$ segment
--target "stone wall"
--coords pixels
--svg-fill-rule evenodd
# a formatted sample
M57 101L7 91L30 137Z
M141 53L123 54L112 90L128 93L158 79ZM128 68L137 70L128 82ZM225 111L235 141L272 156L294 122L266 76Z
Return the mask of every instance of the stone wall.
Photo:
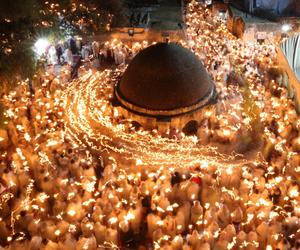
M278 59L279 67L283 69L285 73L286 74L282 77L287 77L287 78L284 82L288 90L290 97L292 97L294 99L296 107L297 112L299 113L300 111L300 83L297 78L295 74L289 64L287 59L282 51L280 47L277 48L278 52Z
M164 42L167 37L170 41L176 41L185 40L185 35L184 30L166 30L162 31L149 29L138 28L134 28L134 35L129 37L128 30L130 27L126 28L118 29L113 29L110 35L111 40L112 39L116 39L121 40L127 42L138 42L142 41L157 42Z
M245 22L244 22L242 17L237 16L229 15L229 17L227 21L227 27L230 32L234 35L239 38L242 38L245 30Z
M216 108L212 105L207 105L209 106L204 107L193 112L182 115L172 117L163 120L152 117L143 116L130 112L122 107L121 106L117 107L118 111L118 113L130 120L135 122L142 126L144 128L148 130L156 129L160 132L163 133L170 129L176 129L180 131L182 131L187 124L191 121L195 121L199 124L203 119L206 112L210 112Z
M257 11L261 12L261 16L264 12L267 15L276 16L285 15L289 16L293 16L297 14L298 13L299 15L299 0L239 0L235 0L231 2L235 3L234 4L244 8L246 11L253 12L257 12Z

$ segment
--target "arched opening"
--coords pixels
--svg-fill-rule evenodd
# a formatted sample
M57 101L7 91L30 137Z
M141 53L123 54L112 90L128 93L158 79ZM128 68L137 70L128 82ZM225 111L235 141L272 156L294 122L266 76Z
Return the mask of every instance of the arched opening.
M131 127L136 131L137 131L142 127L141 124L136 121L132 121L131 123Z
M184 133L187 135L195 135L197 134L198 126L198 122L196 120L192 120L188 122L184 127L182 131Z

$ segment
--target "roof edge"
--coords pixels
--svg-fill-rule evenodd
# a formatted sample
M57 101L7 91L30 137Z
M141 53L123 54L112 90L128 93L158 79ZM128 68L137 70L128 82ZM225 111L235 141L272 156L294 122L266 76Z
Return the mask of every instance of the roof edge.
M204 97L201 98L197 103L193 105L175 109L171 110L153 110L138 106L138 105L132 103L124 97L120 91L119 86L119 82L115 87L114 92L115 97L119 101L120 105L121 106L130 112L143 116L154 117L158 118L167 117L171 117L183 115L193 112L203 107L212 103L216 96L216 92L215 85L211 85L211 87Z

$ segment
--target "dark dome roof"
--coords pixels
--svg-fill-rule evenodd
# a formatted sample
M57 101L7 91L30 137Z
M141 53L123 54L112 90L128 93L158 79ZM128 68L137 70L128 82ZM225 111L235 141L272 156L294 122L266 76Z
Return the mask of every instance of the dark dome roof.
M214 91L214 84L203 65L196 55L189 50L179 45L172 43L161 43L151 46L145 49L136 55L126 70L116 88L116 95L125 102L144 109L155 111L167 111L179 109L196 105L206 99L211 99L210 97Z

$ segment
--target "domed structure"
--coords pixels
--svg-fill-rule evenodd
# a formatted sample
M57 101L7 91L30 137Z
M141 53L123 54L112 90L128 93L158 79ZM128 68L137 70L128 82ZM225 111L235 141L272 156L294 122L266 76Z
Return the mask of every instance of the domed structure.
M136 116L148 117L148 124L150 118L165 121L170 121L175 117L189 115L194 112L211 103L215 96L215 86L202 63L191 51L179 45L172 43L160 43L151 46L142 51L132 60L115 89L115 95L121 106L127 110L127 114L130 113Z

